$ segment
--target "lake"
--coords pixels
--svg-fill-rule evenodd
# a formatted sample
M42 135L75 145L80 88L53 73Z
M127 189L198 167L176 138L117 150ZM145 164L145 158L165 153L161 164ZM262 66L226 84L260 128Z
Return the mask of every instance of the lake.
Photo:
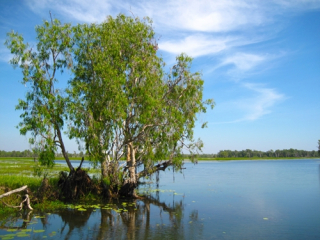
M161 172L158 185L154 179L144 179L144 184L139 186L139 192L149 195L145 199L126 202L121 200L110 202L99 203L91 206L74 206L54 212L25 212L8 217L6 225L8 229L0 229L0 237L4 239L25 238L34 239L182 239L320 239L320 159L314 160L299 160L219 161L204 161L197 164L185 163L183 172L179 173L171 171Z

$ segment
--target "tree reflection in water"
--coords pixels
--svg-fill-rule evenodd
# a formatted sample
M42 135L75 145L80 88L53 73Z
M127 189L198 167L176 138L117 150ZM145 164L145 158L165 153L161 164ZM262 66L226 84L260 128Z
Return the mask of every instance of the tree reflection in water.
M112 209L88 209L82 212L74 209L67 209L57 213L61 218L63 225L60 231L60 237L64 239L72 239L76 238L87 239L161 239L182 239L197 238L202 232L202 226L198 219L197 211L191 212L189 218L184 218L184 205L182 200L178 202L173 202L172 205L161 202L156 198L150 196L140 200L136 200L134 206L126 206L127 211L117 212L113 210L123 208L123 201L112 202ZM98 220L100 217L100 223Z

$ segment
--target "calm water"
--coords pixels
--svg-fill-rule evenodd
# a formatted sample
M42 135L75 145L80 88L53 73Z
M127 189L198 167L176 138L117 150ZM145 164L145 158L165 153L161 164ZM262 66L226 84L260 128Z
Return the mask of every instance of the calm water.
M164 172L160 173L159 187L149 179L144 180L146 184L140 186L139 192L149 192L149 197L143 200L137 200L133 202L122 202L102 203L98 206L82 206L86 211L70 208L50 213L46 212L26 212L9 217L5 228L0 229L0 238L5 236L16 238L42 239L46 237L50 239L291 239L320 239L320 160L279 160L275 161L248 161L200 162L197 166L187 162L183 173ZM125 209L116 213L115 209Z

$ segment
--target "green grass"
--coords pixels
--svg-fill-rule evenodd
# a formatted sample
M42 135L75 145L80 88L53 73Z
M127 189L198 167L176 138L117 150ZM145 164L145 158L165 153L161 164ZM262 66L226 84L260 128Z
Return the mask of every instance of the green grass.
M42 178L35 177L31 177L19 175L0 175L0 186L4 187L8 189L14 189L19 188L25 185L29 185L28 186L32 191L37 189L40 185L42 180Z
M4 157L0 158L0 175L16 175L29 176L29 177L33 176L35 163L33 159L29 158L9 158L7 157L3 158ZM69 171L68 167L66 165L60 164L55 164L55 166L51 169L47 170L49 174L48 177L56 177L60 171ZM90 168L92 169L84 169L87 170L89 174L90 173L95 174L100 172L99 169L94 169ZM0 182L0 187L1 185L1 180Z
M29 158L0 158L0 175L10 175L15 174L32 176L34 171L33 168L35 164L34 160ZM68 171L68 169L66 166L59 164L55 164L55 166L49 171L53 173L61 171Z
M66 204L58 200L54 201L44 201L44 202L33 205L32 207L38 210L45 211L51 211L57 209L65 208L66 206Z

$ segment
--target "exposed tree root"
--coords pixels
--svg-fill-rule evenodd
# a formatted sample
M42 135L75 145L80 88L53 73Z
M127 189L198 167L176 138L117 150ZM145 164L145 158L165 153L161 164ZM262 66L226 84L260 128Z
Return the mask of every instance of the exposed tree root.
M77 168L77 170L69 173L69 175L68 176L66 172L60 172L58 186L60 190L60 198L61 200L70 201L75 200L90 193L91 192L95 192L97 189L95 185L92 181L90 177L85 171L80 168Z
M135 193L135 188L136 190L137 185L136 183L128 182L127 182L120 188L119 195L126 198L136 198L136 199L140 197Z

